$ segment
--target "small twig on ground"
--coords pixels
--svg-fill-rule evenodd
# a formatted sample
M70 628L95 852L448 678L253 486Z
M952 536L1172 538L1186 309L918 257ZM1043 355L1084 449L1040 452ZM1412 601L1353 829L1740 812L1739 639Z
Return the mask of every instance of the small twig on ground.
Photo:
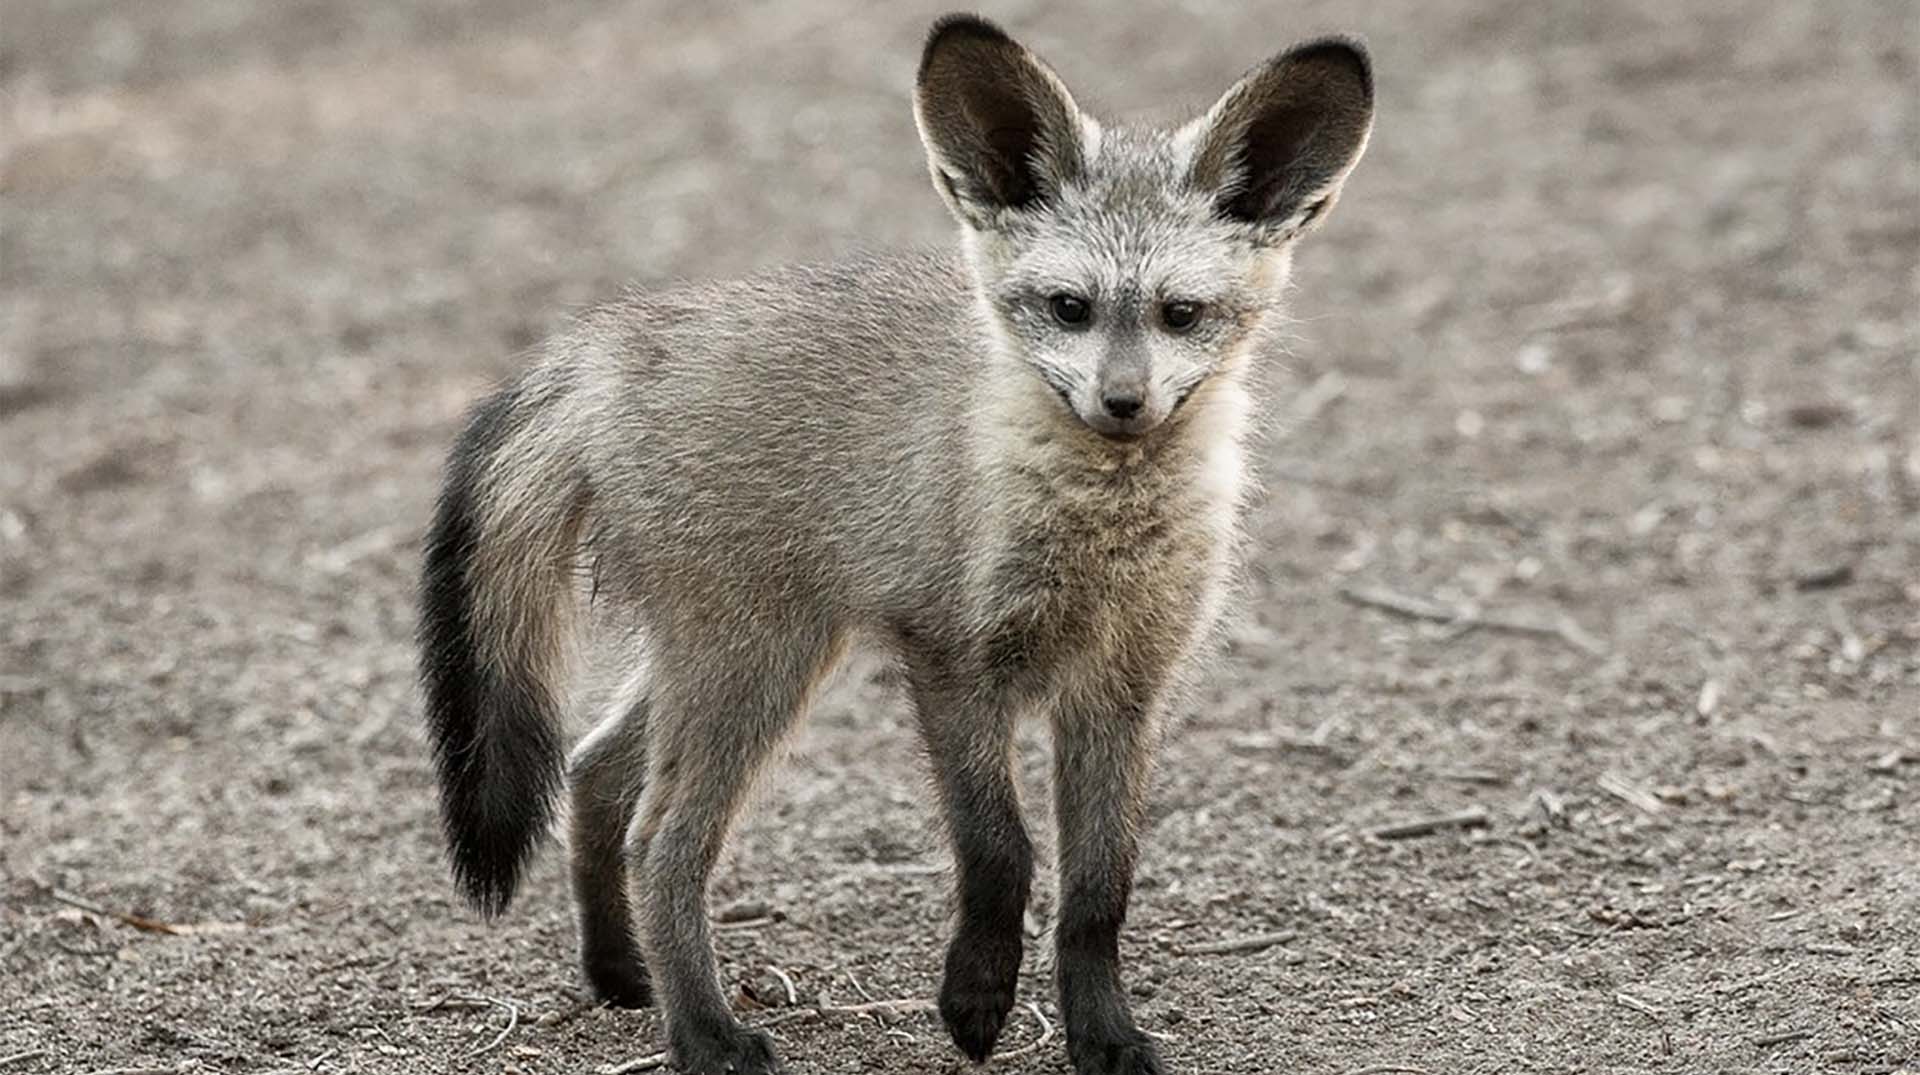
M613 1065L604 1066L598 1069L600 1075L632 1075L636 1073L657 1070L665 1067L669 1055L663 1051Z
M797 1006L797 991L793 980L781 967L770 965L769 970L782 982L787 998L788 1007Z
M718 925L758 922L775 917L774 911L767 902L760 900L745 900L732 903L717 910L713 916L713 921Z
M755 1024L757 1029L770 1029L791 1022L803 1021L814 1017L819 1014L819 1010L812 1008L796 1008L787 1010Z
M1394 1064L1381 1064L1355 1069L1345 1075L1429 1075L1427 1069Z
M897 1019L907 1015L936 1010L934 1001L914 998L908 999L875 1001L850 1005L834 1005L824 1004L790 1009L754 1024L759 1028L764 1029L788 1023L826 1016L874 1016L881 1019Z
M1602 791L1650 815L1660 815L1663 811L1663 804L1652 793L1613 771L1606 771L1596 781Z
M1664 1021L1665 1015L1663 1009L1626 993L1615 993L1614 1002L1618 1005L1640 1013L1657 1022Z
M467 1052L464 1056L471 1058L483 1055L500 1046L517 1027L519 1020L519 1008L514 1002L488 997L478 998L485 1000L494 1005L504 1008L508 1013L508 1021L496 1036L486 1043Z
M1756 976L1728 983L1723 983L1714 987L1714 991L1718 996L1729 997L1769 982L1795 968L1798 964L1788 963L1769 971Z
M1570 614L1559 612L1554 625L1556 636L1562 641L1590 657L1601 658L1607 656L1606 642L1586 631ZM1488 623L1499 629L1516 630L1516 625Z
M456 994L444 994L431 1000L411 1005L413 1013L422 1014L437 1011L475 1011L488 1010L496 1004L486 998Z
M1466 611L1415 596L1403 594L1381 587L1356 584L1340 587L1340 596L1355 604L1383 610L1411 618L1441 623L1458 623Z
M1434 815L1376 827L1368 833L1375 838L1386 840L1406 839L1426 836L1452 829L1483 827L1489 823L1489 815L1484 807L1474 806L1453 813Z
M847 977L857 993L865 1000L871 1003L874 999L872 995L865 987L856 974L849 972Z
M717 921L713 923L715 930L730 932L758 929L775 923L779 920L774 916L767 916L758 918L730 921Z
M1053 1038L1055 1031L1054 1025L1046 1017L1036 1002L1027 1002L1026 1007L1041 1027L1041 1032L1036 1039L1023 1046L996 1054L995 1061L1003 1061L1027 1055L1036 1052L1043 1047Z
M869 1014L897 1016L935 1010L935 1002L929 999L908 998L904 999L873 1001L852 1005L800 1009L810 1015L856 1015Z
M30 1049L0 1057L0 1069L46 1055L49 1050L43 1049Z
M1477 784L1491 786L1499 786L1507 783L1507 778L1498 772L1489 769L1469 768L1443 770L1436 774L1443 779L1456 782Z
M1911 761L1920 761L1920 751L1896 749L1878 756L1867 764L1868 771L1884 774L1896 772L1905 763Z
M1316 744L1304 736L1260 733L1236 736L1229 740L1228 747L1238 753L1252 754L1283 750L1322 751L1326 750L1325 743Z
M1177 954L1187 956L1202 956L1251 953L1292 942L1298 935L1297 931L1277 932L1176 947Z
M181 935L184 931L180 927L130 912L114 910L57 888L48 889L49 896L56 901L90 913L114 919L139 930L169 935Z
M1758 1048L1766 1048L1778 1045L1791 1043L1808 1039L1814 1036L1811 1030L1798 1029L1769 1034L1752 1039L1752 1044Z
M1605 644L1582 628L1568 615L1560 613L1549 623L1506 613L1488 613L1476 608L1449 605L1377 586L1352 584L1339 588L1340 595L1351 603L1390 612L1410 618L1450 625L1459 635L1478 628L1556 639L1592 657L1602 657L1607 653Z

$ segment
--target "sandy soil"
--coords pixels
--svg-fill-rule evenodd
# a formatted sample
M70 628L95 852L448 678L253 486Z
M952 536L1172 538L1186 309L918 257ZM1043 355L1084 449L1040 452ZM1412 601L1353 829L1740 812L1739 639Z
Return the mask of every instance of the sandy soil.
M1167 751L1126 954L1142 1015L1178 1072L1892 1072L1920 1061L1920 18L1896 2L1314 2L1154 8L1016 3L995 8L1095 104L1118 112L1205 104L1239 69L1311 31L1362 31L1377 54L1381 117L1373 147L1330 226L1302 255L1293 353L1281 359L1248 607L1219 671ZM716 275L868 245L945 241L948 223L926 182L905 93L930 9L586 3L6 0L0 28L0 1071L594 1072L659 1048L656 1017L583 1006L559 854L546 855L520 908L491 928L458 905L443 872L411 672L411 581L436 469L462 408L566 311L633 281ZM721 933L724 972L745 1005L806 1006L932 995L947 912L945 865L895 684L859 664L797 739L718 877L717 903L772 914ZM795 1074L958 1069L933 1015L789 1017L776 1031ZM1381 826L1473 810L1484 825L1383 840ZM1415 597L1465 621L1429 624L1341 594ZM993 1070L1065 1072L1057 1039ZM1034 956L1024 994L1051 1019L1046 967ZM1279 944L1210 955L1205 946L1275 932ZM1041 1034L1031 1012L1009 1030L1011 1048Z

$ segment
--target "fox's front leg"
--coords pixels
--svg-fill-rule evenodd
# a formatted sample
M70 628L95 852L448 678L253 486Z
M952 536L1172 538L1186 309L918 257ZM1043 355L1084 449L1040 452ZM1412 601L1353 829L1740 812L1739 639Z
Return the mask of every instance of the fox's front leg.
M1126 917L1145 808L1155 736L1154 709L1143 693L1118 684L1106 690L1068 699L1055 714L1055 783L1061 903L1056 933L1058 983L1069 1053L1077 1075L1160 1075L1164 1068L1150 1039L1136 1027L1129 1009L1119 967L1118 938Z
M1013 1006L1023 951L1023 925L1033 869L1032 844L1023 820L1012 770L1012 713L971 691L957 688L950 677L923 665L915 671L915 706L955 851L959 917L947 951L938 1008L955 1043L973 1062L983 1062L991 1054Z

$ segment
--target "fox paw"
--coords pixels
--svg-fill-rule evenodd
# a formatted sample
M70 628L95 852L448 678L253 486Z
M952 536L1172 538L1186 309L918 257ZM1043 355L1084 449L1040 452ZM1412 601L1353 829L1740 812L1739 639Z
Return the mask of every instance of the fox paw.
M1166 1069L1151 1041L1142 1034L1136 1033L1115 1039L1070 1041L1069 1053L1076 1075L1165 1075Z
M940 1013L956 1046L974 1063L983 1063L991 1054L1007 1021L1013 1003L1011 991L1004 992L950 994L944 990L939 1003Z
M676 1041L669 1052L673 1068L684 1075L781 1075L783 1069L770 1036L761 1031L736 1028L688 1041Z
M593 995L601 1003L617 1008L634 1009L651 1007L653 1003L651 983L646 967L636 958L628 956L611 957L590 957L584 961L583 971Z
M940 1014L956 1046L975 1063L983 1063L993 1051L1014 1005L1020 959L1017 942L1010 952L955 945L949 956L938 1003Z

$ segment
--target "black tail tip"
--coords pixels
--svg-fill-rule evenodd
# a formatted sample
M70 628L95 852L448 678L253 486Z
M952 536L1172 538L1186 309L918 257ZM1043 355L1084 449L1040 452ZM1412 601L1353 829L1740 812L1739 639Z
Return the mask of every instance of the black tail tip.
M540 799L534 799L506 825L494 824L473 825L471 816L461 819L468 824L446 824L451 869L456 885L468 904L486 920L496 920L508 910L545 828L545 811L539 808Z
M510 907L514 896L516 884L513 879L467 876L456 871L456 882L470 907L485 920L492 921L504 915Z

